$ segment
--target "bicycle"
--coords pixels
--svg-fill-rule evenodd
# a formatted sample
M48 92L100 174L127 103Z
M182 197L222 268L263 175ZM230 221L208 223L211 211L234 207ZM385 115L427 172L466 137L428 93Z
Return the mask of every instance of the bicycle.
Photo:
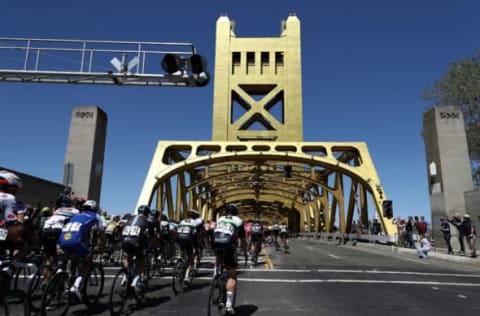
M146 290L150 276L148 265L149 260L148 256L144 259L145 264L144 279L143 284L138 290L133 287L132 283L136 276L137 266L137 257L134 256L126 269L124 266L116 275L113 281L110 292L109 303L109 307L111 315L119 315L122 313L128 298L133 297L139 305L143 300L145 298Z
M42 297L41 310L42 316L45 316L53 313L61 315L66 315L70 306L73 302L73 296L69 289L74 283L78 274L70 274L66 271L71 270L71 260L67 260L64 264L48 282ZM104 284L104 270L100 264L88 259L90 262L90 268L83 280L80 290L81 300L88 308L92 308L100 299L102 295Z
M225 253L220 249L218 249L217 252L218 261L217 272L213 279L210 287L208 303L207 312L207 316L216 315L226 315L226 302L227 298L226 287L228 279L228 275L224 271L224 265L223 265ZM235 291L232 304L235 305L236 291Z
M175 295L185 292L191 288L193 275L193 268L190 272L191 277L190 282L185 282L185 277L189 259L186 253L181 246L180 254L175 261L173 270L172 279L172 288Z
M0 310L3 311L5 316L10 316L23 315L30 316L30 306L28 298L24 291L17 289L11 289L12 271L12 263L8 260L4 261L0 261Z

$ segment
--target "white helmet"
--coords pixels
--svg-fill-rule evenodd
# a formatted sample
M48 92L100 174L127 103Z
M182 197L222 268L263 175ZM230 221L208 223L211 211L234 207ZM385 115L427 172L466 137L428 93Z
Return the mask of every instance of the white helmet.
M5 170L1 170L0 173L0 185L4 186L6 189L13 190L12 194L13 193L15 193L22 188L22 182L20 178L14 173Z
M83 205L83 210L86 211L90 210L92 211L96 211L97 207L97 205L96 201L92 200L87 200Z

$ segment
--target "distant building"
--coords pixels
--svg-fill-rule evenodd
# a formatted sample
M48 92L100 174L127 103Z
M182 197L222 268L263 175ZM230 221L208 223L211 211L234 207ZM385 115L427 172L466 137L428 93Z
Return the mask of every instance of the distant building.
M65 187L63 184L57 183L30 175L14 170L0 166L0 170L7 170L15 173L21 178L22 182L22 190L20 190L16 197L17 201L30 204L33 206L40 207L47 206L55 201L59 194L64 191Z

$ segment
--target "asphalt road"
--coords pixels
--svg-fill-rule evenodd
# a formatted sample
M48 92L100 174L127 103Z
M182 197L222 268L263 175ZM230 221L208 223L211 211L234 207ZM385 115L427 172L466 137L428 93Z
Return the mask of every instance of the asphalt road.
M385 246L372 246L367 244L351 245L341 245L323 240L312 240L292 239L289 253L277 251L272 247L265 247L258 266L240 266L238 289L236 304L237 315L423 315L480 315L480 268L475 259L453 262L439 256L432 256L426 259L419 259L413 251L395 251ZM172 292L170 271L166 271L166 275L151 282L146 299L140 306L130 300L124 315L206 315L209 287L212 276L213 257L207 255L190 291L176 295ZM83 304L76 304L70 308L69 315L110 315L108 307L108 295L113 277L118 269L114 267L105 267L106 281L104 295L95 309L87 310Z

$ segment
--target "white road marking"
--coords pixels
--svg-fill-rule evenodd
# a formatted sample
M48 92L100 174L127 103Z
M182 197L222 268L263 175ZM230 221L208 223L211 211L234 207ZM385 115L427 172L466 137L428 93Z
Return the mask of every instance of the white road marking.
M329 256L334 258L338 260L341 258L332 254L328 254Z
M468 297L463 295L458 295L459 298L465 299Z
M461 277L469 277L480 278L480 275L474 274L464 274L442 273L419 272L401 271L391 271L369 270L353 270L331 269L316 269L317 272L340 273L355 273L386 274L400 274L411 275L434 276L438 276Z

